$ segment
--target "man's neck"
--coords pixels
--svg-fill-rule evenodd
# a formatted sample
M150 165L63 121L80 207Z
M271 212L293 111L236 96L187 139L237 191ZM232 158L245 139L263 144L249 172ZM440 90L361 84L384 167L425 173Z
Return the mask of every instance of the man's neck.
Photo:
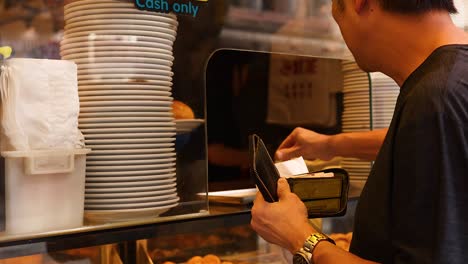
M380 31L388 34L377 34L377 39L383 48L376 52L376 56L380 56L381 65L377 65L378 70L384 72L395 80L401 86L405 81L428 57L437 48L445 45L454 44L468 44L468 34L454 26L448 14L440 12L435 12L423 15L416 17L389 14L386 21L381 24Z

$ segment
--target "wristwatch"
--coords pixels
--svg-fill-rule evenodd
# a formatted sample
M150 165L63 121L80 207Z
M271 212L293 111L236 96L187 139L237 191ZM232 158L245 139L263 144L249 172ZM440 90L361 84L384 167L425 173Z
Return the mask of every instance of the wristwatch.
M330 238L324 234L320 233L314 233L307 238L303 245L303 247L296 252L293 257L293 264L313 264L312 259L312 258L313 251L319 242L323 241L327 241L333 244L335 244L335 242Z

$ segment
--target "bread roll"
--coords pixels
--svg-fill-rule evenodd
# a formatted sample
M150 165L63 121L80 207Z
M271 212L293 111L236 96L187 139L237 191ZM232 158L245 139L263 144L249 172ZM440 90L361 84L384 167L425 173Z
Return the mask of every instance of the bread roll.
M172 105L172 109L173 113L175 119L194 119L195 117L193 110L186 104L180 101L174 100Z
M209 254L204 256L202 262L203 260L203 264L221 264L221 261L219 257L215 255L211 254Z
M203 264L203 258L200 256L195 256L191 258L187 261L187 264Z

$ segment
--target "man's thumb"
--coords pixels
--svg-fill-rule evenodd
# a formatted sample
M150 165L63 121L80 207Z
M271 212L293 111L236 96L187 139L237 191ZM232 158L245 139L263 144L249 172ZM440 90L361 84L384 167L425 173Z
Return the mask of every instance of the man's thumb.
M286 179L282 177L278 180L277 193L279 198L283 197L291 192L290 189L290 187Z

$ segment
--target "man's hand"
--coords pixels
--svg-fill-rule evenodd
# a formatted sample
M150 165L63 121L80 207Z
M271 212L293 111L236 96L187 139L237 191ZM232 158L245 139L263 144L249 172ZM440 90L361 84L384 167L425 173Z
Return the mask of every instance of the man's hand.
M267 241L287 249L292 253L294 253L301 248L304 242L310 234L316 232L308 222L306 207L300 199L291 191L286 179L280 178L278 182L278 188L277 192L279 197L279 202L271 203L266 202L260 192L258 192L252 210L252 217L251 226L257 233Z
M282 143L279 147L277 151L275 156L277 160L282 161L287 160L301 156L308 160L321 159L326 161L331 159L335 156L332 152L329 144L330 136L319 134L315 132L302 128L296 128Z

